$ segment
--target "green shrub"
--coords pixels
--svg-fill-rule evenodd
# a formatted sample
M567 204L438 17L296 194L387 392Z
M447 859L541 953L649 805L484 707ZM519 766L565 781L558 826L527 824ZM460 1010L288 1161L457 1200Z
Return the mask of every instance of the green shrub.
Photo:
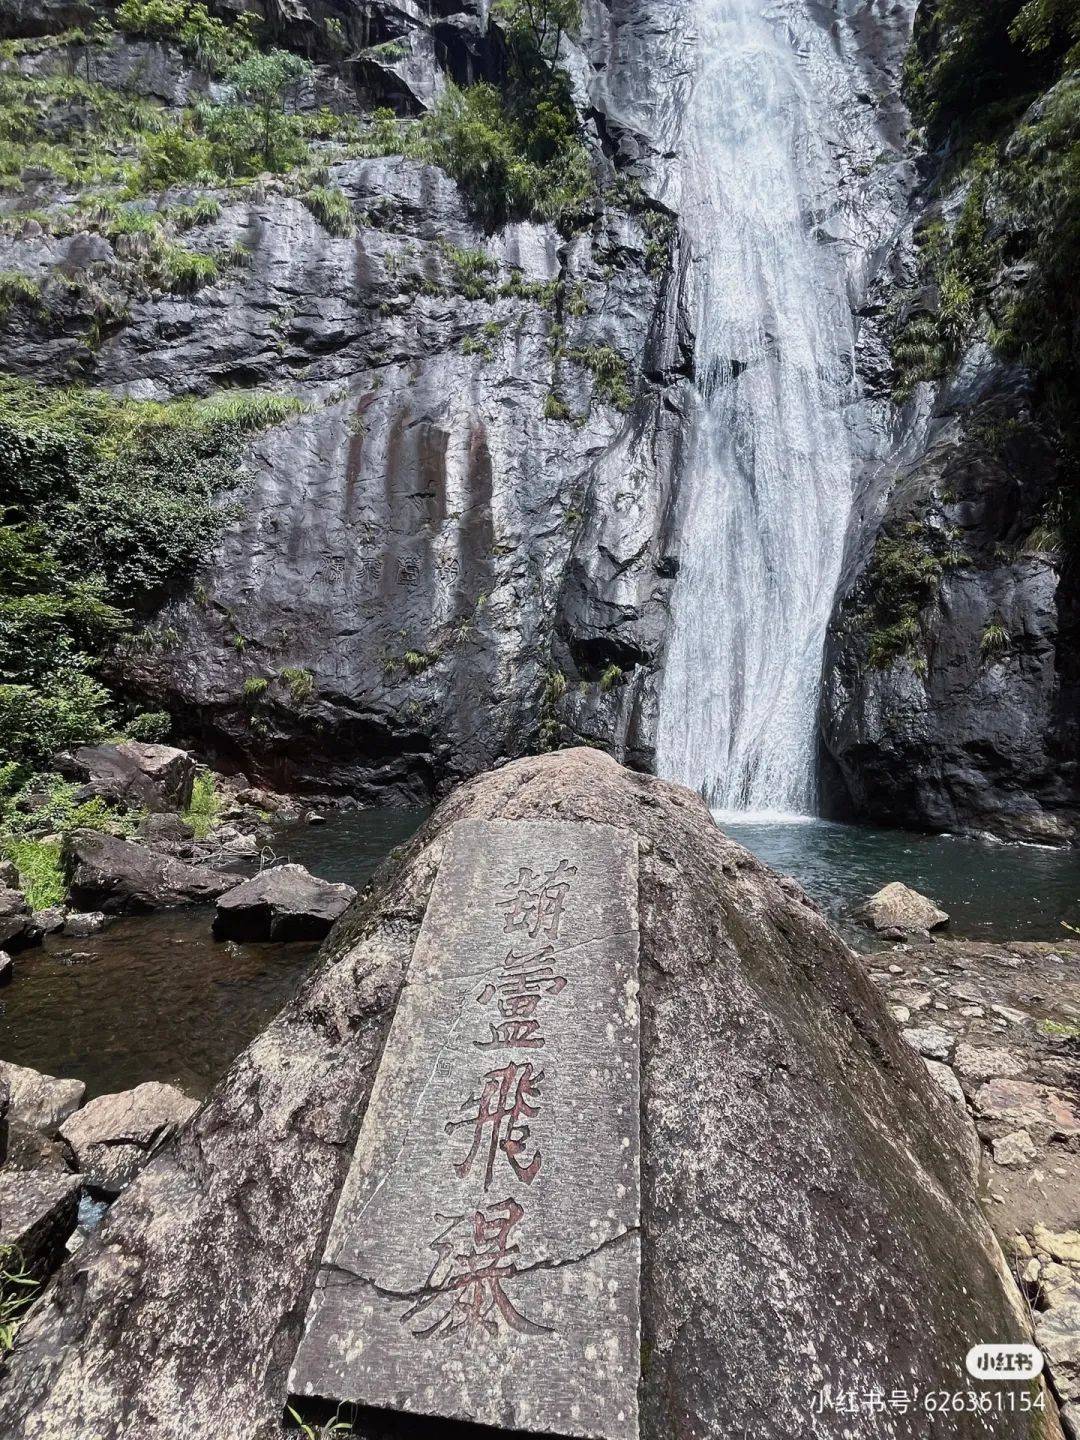
M126 737L132 740L150 743L157 743L165 740L172 728L172 718L167 711L142 712L129 720L124 728Z
M205 136L192 133L178 127L147 136L140 146L138 187L147 190L164 189L175 185L207 178L213 173L213 155L210 143Z
M187 250L180 246L167 244L163 248L155 270L164 288L175 293L192 293L220 279L218 263L214 256Z
M191 800L183 818L192 826L196 837L201 840L206 838L214 826L222 806L222 801L218 791L214 773L208 770L202 770L196 777L193 787Z
M509 107L495 87L483 82L462 90L450 84L421 122L410 152L435 161L460 184L483 221L495 226L516 215L555 220L570 220L586 209L594 190L591 171L570 98L560 90L558 99L545 97L532 107L525 102L536 97L526 86L517 89L518 107Z
M33 683L0 683L0 755L39 764L47 762L58 750L101 740L112 726L111 696L107 689L89 673L94 662L87 656L77 656ZM24 662L24 656L15 655L14 666Z
M485 251L444 245L443 250L453 275L453 287L457 293L471 299L491 298L492 288L489 277L497 273L497 264Z
M610 692L622 681L624 674L622 667L617 664L613 663L607 666L600 677L599 686L600 690L605 693Z
M952 548L947 537L916 522L910 522L897 533L880 535L861 584L857 623L867 637L868 662L874 668L887 668L903 657L913 661L920 659L921 635L920 612L936 596L945 570L967 562L963 553Z
M197 198L193 203L171 206L168 212L168 217L173 223L177 230L181 232L213 222L220 217L222 210L220 202L213 196L205 195Z
M892 351L894 366L894 394L897 401L907 400L917 382L941 379L960 356L975 330L981 301L992 280L999 258L999 244L989 241L987 212L991 202L992 153L983 146L976 150L966 170L967 196L951 233L941 220L924 228L920 236L920 282L937 290L937 305L933 314L921 314L909 319L894 337Z
M229 392L204 400L182 400L162 404L119 399L102 392L47 387L0 376L0 487L6 506L0 529L0 757L39 764L60 748L101 739L114 726L110 694L94 672L138 614L149 614L189 576L231 512L221 499L240 477L244 439L302 408L290 397Z
M121 835L134 834L143 811L122 812L108 804L102 797L80 800L82 787L53 773L32 776L13 793L4 797L0 809L0 853L18 868L20 883L33 910L61 903L67 891L61 860L63 838L78 830L94 830Z
M12 861L18 870L22 890L32 910L39 910L62 904L65 900L67 888L61 861L62 846L60 841L47 841L30 838L0 838L0 846L6 859Z
M524 53L527 63L535 59L543 62L550 72L554 70L563 36L576 37L581 27L581 0L495 0L491 12L504 27L519 53Z
M266 678L253 676L245 679L242 688L242 698L247 703L256 702L268 690L269 682Z
M1008 649L1010 642L1010 636L1007 627L999 620L988 622L983 631L980 642L980 653L985 658L991 658L1000 655Z
M115 13L115 23L124 34L170 41L178 43L195 63L210 73L216 73L248 56L253 50L252 36L254 17L243 15L232 26L213 16L199 0L124 0Z
M134 155L146 137L174 126L160 105L70 75L26 76L10 70L0 75L0 183L9 188L20 189L24 172L44 170L70 186L130 184L137 171Z
M286 109L289 96L300 81L311 75L311 63L287 51L273 50L266 53L255 53L229 68L225 77L233 98L223 104L203 104L198 111L199 122L211 145L215 170L222 175L254 175L264 171L281 172L304 162L309 156L302 121Z
M42 294L40 285L33 279L19 272L13 271L0 271L0 323L4 320L15 307L28 305L41 306Z
M568 351L568 358L582 364L593 373L595 380L594 390L597 397L622 411L630 410L633 398L629 385L629 375L627 363L623 357L610 346L589 346Z
M312 186L302 197L304 204L330 234L340 237L347 237L353 235L356 229L351 207L347 198L339 187Z

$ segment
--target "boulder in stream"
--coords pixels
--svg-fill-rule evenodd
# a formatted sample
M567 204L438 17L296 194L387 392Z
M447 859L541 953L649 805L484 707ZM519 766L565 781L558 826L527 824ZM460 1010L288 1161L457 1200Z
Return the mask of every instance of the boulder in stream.
M349 885L332 883L313 876L300 864L285 864L268 869L218 898L213 927L215 936L224 939L281 941L323 938L352 902L358 892Z
M63 925L63 935L69 938L87 938L100 932L105 926L107 922L107 916L100 910L68 912Z
M0 1431L16 1440L122 1433L171 1440L227 1431L231 1440L257 1440L278 1433L304 1317L391 1024L446 851L461 822L500 822L511 832L537 821L607 826L637 843L633 917L640 991L641 1221L631 1238L641 1251L640 1437L754 1435L759 1440L806 1435L822 1389L969 1390L964 1355L975 1342L1029 1339L1029 1319L980 1208L960 1115L903 1040L857 958L800 890L723 836L697 794L627 770L590 748L519 761L457 788L336 930L296 997L239 1058L200 1111L142 1168L91 1239L66 1263L24 1324L0 1397ZM1058 1431L1050 1415L949 1415L949 1440L1017 1440ZM861 1440L899 1440L916 1432L920 1420L869 1409L856 1419ZM813 1418L815 1440L840 1440L856 1422L828 1406ZM442 1421L411 1422L409 1432L438 1440L451 1432ZM590 950L570 943L564 957L586 979ZM580 1156L590 1139L566 1111ZM380 1434L406 1433L387 1413ZM497 887L462 906L501 899Z
M66 840L64 858L69 880L69 899L80 910L110 913L151 910L175 905L213 900L243 881L243 875L188 863L156 853L144 846L96 831L77 831Z
M67 917L67 913L64 907L58 905L48 907L33 912L33 922L35 927L43 936L54 933L63 928Z
M16 949L40 942L42 932L36 927L28 902L20 891L0 885L0 947Z
M858 913L860 918L876 932L896 931L905 933L930 931L946 925L949 920L948 914L918 892L900 882L894 882L885 886L864 902Z
M60 1136L70 1149L77 1167L92 1190L111 1196L120 1193L147 1160L198 1108L197 1103L173 1086L157 1082L146 1082L127 1091L98 1096L60 1126Z
M197 765L187 752L171 746L128 740L115 743L80 747L72 753L64 753L54 758L54 765L62 774L83 782L89 794L131 807L138 806L150 811L176 811L185 809L190 803Z

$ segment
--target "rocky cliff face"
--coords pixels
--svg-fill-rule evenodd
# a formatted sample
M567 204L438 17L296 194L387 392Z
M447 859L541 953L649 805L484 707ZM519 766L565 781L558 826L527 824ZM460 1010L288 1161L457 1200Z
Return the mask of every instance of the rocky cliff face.
M1066 469L1060 411L1055 421L1041 377L1009 357L1005 337L1033 277L1031 222L1010 194L1010 170L1046 104L1016 42L992 99L1021 116L1014 129L981 119L981 59L971 58L971 93L953 101L947 134L940 122L909 134L914 179L897 233L882 253L867 312L879 322L886 347L873 346L863 372L870 391L894 401L890 454L862 487L849 548L849 562L827 642L821 715L826 807L829 813L922 828L988 831L1007 839L1059 842L1075 838L1079 818L1075 567L1064 557L1059 518ZM908 89L918 92L918 65L930 65L948 41L933 28L942 13L959 9L925 1L918 11ZM1000 148L996 163L974 146L967 132L981 122Z
M197 230L199 246L244 262L195 293L131 295L90 348L73 297L67 322L42 326L32 309L9 317L2 352L12 372L59 384L73 376L144 400L252 386L288 389L306 409L253 446L235 520L190 589L167 604L115 667L127 688L171 712L182 728L283 785L347 791L359 799L425 797L441 784L583 729L621 752L627 694L619 680L660 643L659 597L669 573L655 547L678 446L679 405L668 400L687 368L668 280L674 228L660 201L666 152L663 71L674 67L678 14L635 3L588 11L581 42L566 55L602 192L591 221L570 231L530 221L485 231L455 183L438 167L398 155L332 164L326 182L345 194L355 234L331 235L287 183L268 177L236 196L216 191L221 213ZM502 65L500 34L468 6L436 15L374 6L364 40L393 36L395 77L373 78L375 46L359 62L320 67L309 100L357 114L380 97L416 111L455 73L483 74ZM29 220L0 243L0 263L45 286L54 275L91 275L99 291L117 283L139 239L76 232L57 238ZM209 84L173 48L117 39L93 58L97 80L177 107ZM23 73L80 73L88 47L76 43L10 60ZM163 206L193 201L191 187L164 192Z
M235 517L193 583L161 607L114 663L112 678L135 698L172 713L176 730L280 786L349 793L360 800L421 798L504 758L581 739L651 769L672 580L677 572L680 476L695 405L692 260L680 233L680 127L695 54L690 10L655 0L586 5L580 40L562 50L598 183L591 213L571 227L542 222L482 226L467 195L436 165L392 153L333 160L320 180L342 194L348 225L327 225L288 177L214 189L187 242L224 259L208 284L133 284L147 260L147 237L77 217L59 228L26 211L86 200L77 186L28 167L21 197L5 199L0 270L13 289L0 308L0 357L7 372L58 385L75 379L146 400L258 387L290 392L304 410L252 443ZM860 387L849 413L858 485L846 570L827 648L821 717L828 810L891 823L992 829L1012 838L1067 839L1077 820L1076 591L1041 523L1058 460L1029 378L975 338L897 406L896 334L943 307L922 252L930 228L955 219L966 191L921 151L899 93L917 1L845 0L815 17L842 58L849 85L837 102L830 189L806 200L820 241L841 251L857 326L852 362ZM506 74L505 38L481 6L399 7L271 7L272 34L319 61L300 108L362 118L387 102L404 116L423 114L449 84ZM76 76L170 115L222 89L178 44L117 33L87 38L94 6L6 5L4 73L59 84ZM192 212L207 189L174 183L153 199L160 213ZM86 95L66 92L45 125L77 124ZM17 289L22 284L48 296L47 314ZM1003 262L999 290L1017 280Z

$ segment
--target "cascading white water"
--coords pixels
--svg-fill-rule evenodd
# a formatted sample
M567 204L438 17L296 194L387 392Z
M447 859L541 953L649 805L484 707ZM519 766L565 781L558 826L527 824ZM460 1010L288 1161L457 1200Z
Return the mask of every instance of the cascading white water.
M853 464L842 409L853 393L852 322L845 296L843 262L813 235L815 215L828 189L830 112L847 86L842 65L804 3L780 0L766 10L761 0L697 0L698 66L684 125L685 180L680 204L691 256L698 406L683 491L680 558L661 696L657 746L658 772L699 790L716 810L810 813L814 806L816 717L825 631L837 585L851 500Z

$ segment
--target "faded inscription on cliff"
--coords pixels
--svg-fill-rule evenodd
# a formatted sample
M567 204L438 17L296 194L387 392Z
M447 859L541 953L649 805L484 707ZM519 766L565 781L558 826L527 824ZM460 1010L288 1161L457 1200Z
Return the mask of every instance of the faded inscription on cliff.
M581 823L461 821L450 834L324 1254L291 1378L291 1392L533 1431L616 1440L636 1440L640 1348L638 935L636 840L611 827Z

